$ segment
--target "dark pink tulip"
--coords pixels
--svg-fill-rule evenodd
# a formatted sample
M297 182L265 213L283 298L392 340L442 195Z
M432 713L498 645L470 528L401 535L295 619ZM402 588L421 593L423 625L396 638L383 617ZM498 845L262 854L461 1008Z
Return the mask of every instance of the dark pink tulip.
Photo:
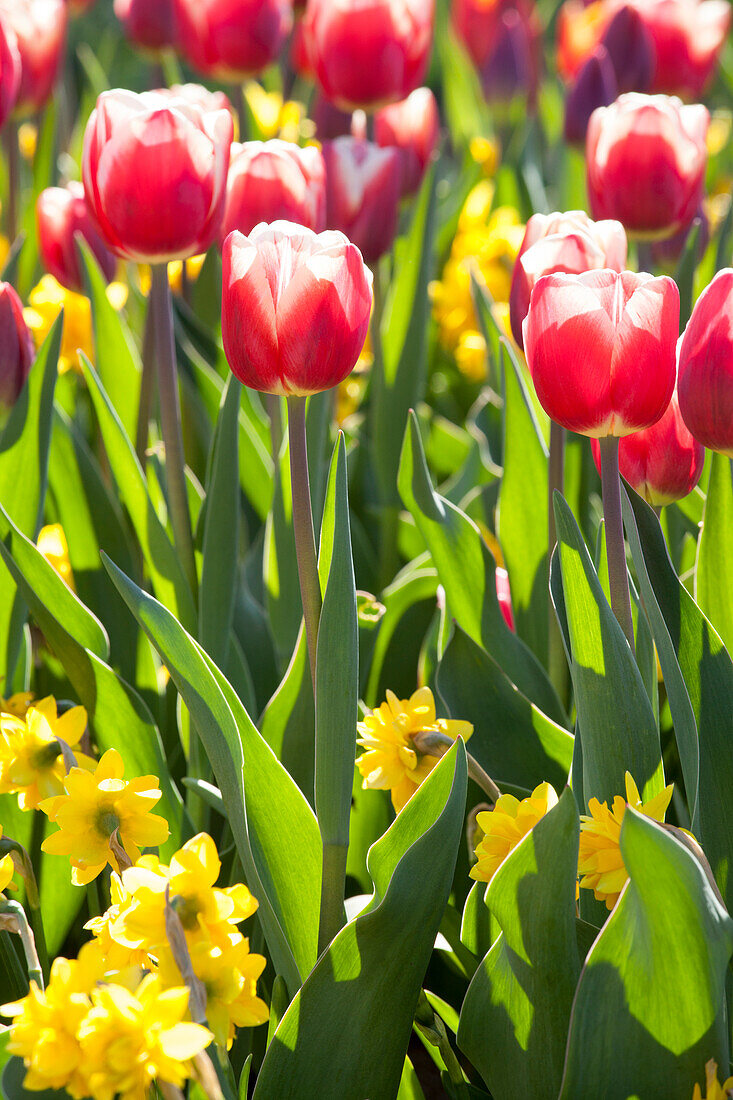
M589 120L596 108L609 105L616 99L618 92L617 80L613 64L605 47L599 45L591 56L587 59L579 70L567 92L565 104L564 135L568 143L581 145L585 143Z
M623 227L619 222L611 220L594 222L582 211L570 211L566 213L536 214L529 219L514 269L510 294L510 317L512 333L519 346L523 347L522 326L528 311L533 288L540 276L557 273L578 274L587 271L607 268L621 272L627 265L627 238Z
M497 567L495 573L495 579L497 595L500 608L505 621L510 630L515 631L515 626L508 571L502 567Z
M680 409L683 420L694 437L707 447L733 457L733 269L728 268L720 271L699 297L680 342L678 387Z
M8 283L0 282L0 406L6 409L15 403L29 374L35 355L33 340L24 320L22 303L13 287Z
M397 228L398 205L401 192L401 158L397 149L387 149L362 139L345 136L323 144L323 152L326 168L327 204L327 225L344 233L357 245L368 264L374 263L392 246Z
M285 141L272 140L267 142L251 142L232 145L227 185L227 196L220 237L222 241L234 230L247 234L262 222L288 221L304 225L318 233L326 227L326 180L324 160L320 150L314 146L303 148Z
M632 7L625 5L617 10L604 30L600 43L606 50L614 70L619 92L648 92L651 88L656 62L656 53L653 37L638 11Z
M483 91L489 103L508 104L519 96L534 102L539 80L538 55L536 45L536 25L524 18L518 9L512 9L504 13L498 25L496 37L491 50L480 66L479 70Z
M339 384L353 368L361 352L367 334L372 302L372 277L357 248L341 233L330 231L318 235L304 227L285 222L257 226L248 237L235 231L226 238L223 249L222 333L225 352L232 371L244 384L261 391L285 395L304 395L323 391Z
M0 129L14 108L20 84L21 68L21 62L15 34L8 21L4 19L0 12Z
M577 275L557 274L543 276L535 285L523 330L525 352L540 403L552 420L570 430L593 437L612 435L622 437L650 426L660 419L669 404L675 384L675 350L679 321L679 293L675 282L667 277L654 278L650 275L602 270Z
M591 210L594 218L614 218L622 222L630 233L649 238L669 236L691 219L701 202L707 158L706 142L709 114L703 105L683 105L678 98L658 95L652 96L630 93L621 96L611 106L598 108L591 117L586 140L587 179Z
M174 0L114 0L114 13L122 25L126 37L137 46L143 49L155 52L176 45L176 24Z
M375 140L382 147L395 147L399 149L402 161L402 195L411 194L418 189L427 166L437 146L440 130L440 123L437 103L431 89L423 87L415 90L403 101L386 106L377 112L375 118Z
M323 95L316 93L310 112L310 116L315 124L317 138L322 142L342 136L346 136L352 134L353 111L345 111L328 101Z
M696 100L704 93L712 78L731 23L731 5L725 0L635 0L635 6L649 31L654 43L656 58L652 87L652 91L679 94Z
M36 220L40 255L44 267L61 285L81 293L84 285L83 273L75 239L77 234L82 237L93 253L99 264L108 282L113 278L116 268L116 259L106 247L91 221L81 183L74 181L63 187L50 187L41 192L36 203Z
M68 18L67 0L0 0L0 20L14 32L20 61L20 80L15 106L16 113L20 115L36 111L43 107L50 96L62 63Z
M292 5L289 0L175 0L179 47L187 61L201 74L221 80L237 81L248 75L257 73L276 60L292 26Z
M84 131L83 179L88 208L106 245L119 256L141 262L158 263L184 258L205 251L218 234L226 195L226 183L233 126L231 114L225 109L205 111L183 97L153 92L140 94L120 90L102 93Z

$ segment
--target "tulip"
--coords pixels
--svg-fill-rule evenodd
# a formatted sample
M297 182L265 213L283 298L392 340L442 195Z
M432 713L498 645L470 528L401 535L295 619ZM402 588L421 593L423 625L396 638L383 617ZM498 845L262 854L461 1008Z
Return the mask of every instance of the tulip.
M537 29L533 23L522 18L518 10L512 9L502 16L492 48L479 66L479 72L485 97L489 103L509 104L518 96L534 101L539 79L539 66L537 52Z
M367 263L373 264L391 247L397 230L398 205L401 191L402 165L399 150L383 148L362 139L345 136L323 144L323 153L326 166L327 225L346 234L361 251Z
M63 57L68 15L66 0L0 0L0 20L14 32L20 61L20 79L15 108L17 115L27 114L41 109L51 94Z
M731 24L731 7L727 0L635 0L635 5L654 42L656 57L652 88L656 92L676 93L698 100L710 83Z
M506 623L510 630L515 631L515 626L508 571L502 567L497 567L495 571L495 581L498 601L501 612Z
M139 262L159 263L187 257L205 251L218 234L226 195L226 181L233 126L231 114L223 109L208 111L183 98L151 92L140 94L118 90L101 94L85 130L83 154L83 179L89 211L106 245L119 256Z
M174 45L176 40L176 24L174 0L114 0L114 13L122 25L126 38L142 49L157 52Z
M623 6L616 11L603 32L600 43L607 51L615 74L619 92L646 92L651 89L656 63L656 50L653 36L641 16L640 12L629 6Z
M248 75L256 74L276 60L292 26L292 6L289 0L175 0L178 29L179 47L187 61L199 72L209 77L236 82Z
M536 214L529 219L514 268L510 296L510 313L512 333L519 346L523 347L522 325L529 309L532 291L540 276L556 273L580 274L586 271L608 268L620 272L625 268L627 259L627 243L625 231L619 222L611 220L594 222L582 211L571 211L566 213Z
M605 0L594 0L588 5L579 0L565 0L559 10L557 22L557 66L560 76L567 82L571 81L585 62L592 54L600 43L609 21L609 9Z
M678 387L680 411L687 428L700 443L733 458L733 268L720 270L699 297L680 342Z
M651 239L669 236L692 219L702 199L707 155L705 142L709 119L708 110L702 105L684 105L675 97L630 94L622 95L612 106L599 108L592 114L588 129L586 147L587 179L591 210L594 218L617 218L631 233Z
M21 62L15 34L9 24L0 17L0 130L14 107L20 83L21 69Z
M314 146L303 148L288 142L272 140L268 142L251 142L232 145L225 208L220 237L221 243L234 229L248 235L260 222L288 221L298 223L320 233L326 226L326 180L324 160L320 150Z
M227 110L233 117L233 107L228 97L222 90L212 91L197 83L188 83L184 84L175 84L167 88L158 89L156 94L172 99L183 99L192 106L204 112L211 112L219 110Z
M687 245L690 235L699 223L699 227L695 250L695 254L699 263L702 259L710 241L710 229L709 220L704 207L700 207L695 214L691 222L685 225L671 237L658 241L653 242L651 246L651 253L654 264L662 267L676 265L680 259Z
M418 88L406 100L385 107L376 112L374 130L377 144L382 147L395 147L399 149L402 162L402 195L411 194L418 189L428 163L433 155L439 139L440 125L437 103L431 90L427 88Z
M599 45L596 50L582 66L567 94L565 105L564 136L568 143L581 145L585 143L589 120L596 108L609 105L616 99L618 92L616 75L609 54L603 45Z
M335 138L352 134L353 112L342 110L323 96L317 93L315 97L309 114L315 125L317 138L322 142L330 140Z
M22 303L17 293L9 283L0 282L0 397L0 406L6 409L14 404L22 390L34 360L35 352L32 336L24 320Z
M293 72L305 79L313 79L313 71L308 50L307 36L304 30L302 18L296 18L290 46L290 61Z
M82 269L75 238L78 233L90 248L98 262L107 281L111 281L115 273L116 259L106 247L92 224L87 207L82 184L75 181L69 183L65 188L55 187L48 188L41 192L36 202L36 218L40 255L44 267L63 286L79 293L83 292L84 282Z
M421 83L427 69L433 34L434 0L309 0L303 24L309 56L319 85L326 98L344 109L370 109L404 99Z

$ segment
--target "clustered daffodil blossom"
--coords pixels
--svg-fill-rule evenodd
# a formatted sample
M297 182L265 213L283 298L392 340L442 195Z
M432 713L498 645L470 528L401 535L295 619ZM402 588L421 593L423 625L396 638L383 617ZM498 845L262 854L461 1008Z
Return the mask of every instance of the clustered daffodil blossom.
M467 721L436 718L435 700L429 687L421 687L407 700L399 700L393 692L387 690L387 700L358 723L358 744L366 750L357 760L357 766L363 778L363 788L390 790L392 802L396 812L400 811L439 761L435 756L422 753L415 747L414 736L424 732L438 732L454 740L461 736L465 742L473 733L473 726Z
M41 346L62 309L64 314L59 361L59 373L63 374L70 370L81 372L79 352L83 352L90 361L94 363L94 343L90 299L64 287L52 276L46 273L29 294L29 305L23 312L26 323L31 332L37 349ZM107 288L107 297L116 310L122 309L127 299L127 288L123 283L113 282Z
M716 1062L711 1059L706 1064L706 1095L703 1099L701 1088L699 1084L694 1085L692 1100L728 1100L733 1094L733 1076L727 1078L721 1085L718 1078L718 1067Z
M295 143L302 137L312 137L314 132L313 122L306 118L305 108L302 103L290 100L284 101L282 96L278 91L268 92L257 81L248 81L244 87L244 96L263 141L275 138Z
M476 817L476 824L483 833L475 848L477 862L470 870L470 877L489 883L506 857L559 800L554 788L546 781L536 787L529 797L519 800L511 794L502 794L492 810L479 812Z
M77 746L87 726L87 715L83 706L72 707L59 717L55 699L51 697L26 705L25 715L20 716L27 696L15 696L2 708L15 704L15 713L0 713L0 793L17 793L19 806L24 810L38 809L41 801L62 794L66 769L62 753L61 740L74 751L77 761L88 768L95 762L79 753Z

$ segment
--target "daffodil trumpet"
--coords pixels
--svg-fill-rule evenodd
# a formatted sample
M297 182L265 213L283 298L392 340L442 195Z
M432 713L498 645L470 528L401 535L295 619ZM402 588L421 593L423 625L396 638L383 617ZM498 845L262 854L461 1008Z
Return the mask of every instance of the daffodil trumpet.
M412 736L413 744L418 753L440 758L455 744L455 740L447 735L435 730L424 730ZM501 792L496 784L471 754L467 752L468 775L487 795L492 803L496 803L501 796Z

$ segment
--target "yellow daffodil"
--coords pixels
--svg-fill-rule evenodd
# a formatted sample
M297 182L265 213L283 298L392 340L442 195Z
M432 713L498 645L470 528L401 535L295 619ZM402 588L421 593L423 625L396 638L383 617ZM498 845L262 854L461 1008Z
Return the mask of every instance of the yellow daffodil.
M0 858L0 897L10 883L12 879L15 869L11 854L8 854ZM0 827L0 839L2 838L3 832L1 824Z
M610 811L606 802L601 803L592 797L588 804L590 815L581 815L579 859L580 888L593 889L596 899L604 901L609 911L613 908L628 878L619 845L620 832L627 805L650 818L662 823L672 796L673 784L669 785L659 794L642 804L638 789L630 773L625 772L626 800L619 796L615 796Z
M19 692L13 694L10 698L6 699L0 697L0 715L11 715L20 719L24 719L28 709L34 697L32 692Z
M56 523L42 527L37 540L37 547L40 552L67 585L75 592L74 579L69 557L69 552L65 533L61 524Z
M366 751L357 759L357 766L363 778L363 787L373 789L390 789L394 809L399 812L438 762L437 757L420 753L415 747L413 739L416 734L426 731L437 731L455 740L460 737L467 741L473 731L472 725L466 721L436 718L435 704L432 692L428 687L421 687L407 700L399 700L393 692L387 690L387 701L358 723L359 743Z
M87 885L108 865L117 870L117 860L110 845L115 833L129 860L134 864L140 857L140 847L160 845L168 838L169 828L165 819L150 812L161 798L157 777L150 775L124 780L124 763L116 749L107 749L92 773L80 768L72 768L64 780L65 793L45 800L40 807L59 827L59 831L47 837L42 846L45 852L69 856L72 868L72 882L76 885Z
M4 267L9 256L10 252L10 243L7 237L1 234L0 235L0 270Z
M119 874L113 872L110 881L111 904L105 912L99 916L92 918L83 926L92 933L105 961L105 972L117 974L132 967L149 967L148 951L143 947L131 947L113 937L112 928L115 923L124 922L125 916L134 904L134 896L126 890Z
M167 268L169 285L173 293L180 295L182 291L183 261L177 260L168 263ZM190 283L194 282L199 276L205 260L205 254L199 254L185 260L186 275ZM140 290L145 297L149 296L151 285L151 270L149 266L140 264L138 268L138 277Z
M545 782L535 788L531 795L521 800L510 794L502 794L492 810L477 813L476 824L483 832L483 836L476 846L477 863L469 872L471 877L479 881L490 882L500 865L508 855L557 802L558 798L554 789L549 783Z
M94 764L79 753L77 747L86 728L87 716L84 707L74 707L58 717L55 698L50 697L29 705L24 719L8 714L0 714L0 793L17 793L19 806L25 810L37 809L42 800L61 794L66 771L59 739L71 747L80 763Z
M120 985L112 983L98 987L92 993L92 1006L77 1030L91 1095L97 1100L147 1100L151 1083L157 1080L180 1088L191 1073L190 1061L209 1044L213 1035L207 1028L184 1020L188 1007L188 990L184 987L164 989L159 978L151 974L144 978L134 993Z
M59 361L59 373L63 374L70 370L81 371L81 367L78 352L82 351L90 360L94 362L94 349L91 307L89 299L60 285L53 276L46 274L31 292L29 298L29 305L24 311L24 318L32 334L37 348L41 346L62 308L64 312L63 328ZM107 289L107 297L116 309L121 309L127 297L127 288L122 283L111 283Z
M496 174L500 160L500 146L496 139L483 137L472 138L469 148L471 157L481 168L485 176L492 177Z
M37 145L38 133L38 129L36 125L30 122L22 122L18 128L18 144L21 155L25 160L31 163L34 159Z
M733 1094L733 1076L727 1078L721 1085L718 1079L717 1063L712 1059L706 1063L706 1095L703 1099L699 1083L694 1086L692 1100L728 1100Z
M297 143L300 137L312 136L303 104L293 101L284 101L280 92L267 92L261 85L254 81L250 81L245 84L244 93L247 102L263 140L269 140L274 138Z

